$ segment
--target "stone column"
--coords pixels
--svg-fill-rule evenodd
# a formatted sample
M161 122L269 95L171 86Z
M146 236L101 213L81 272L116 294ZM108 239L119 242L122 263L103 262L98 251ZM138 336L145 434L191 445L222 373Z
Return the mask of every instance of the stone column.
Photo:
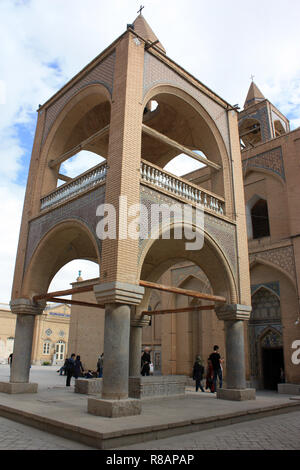
M129 370L129 376L140 377L141 373L141 360L142 338L142 328L149 325L150 318L151 317L147 315L143 316L135 313L133 308L130 325L130 347Z
M96 285L94 288L95 295L98 303L105 304L104 354L103 385L101 398L88 398L88 411L89 413L107 417L116 417L134 415L141 413L141 404L139 400L128 398L129 360L130 313L131 305L135 305L140 303L143 297L144 289L139 286L116 281L114 282Z
M255 389L246 389L245 366L244 331L244 323L242 322L249 320L251 311L251 306L235 304L227 304L216 307L216 312L218 319L224 321L225 333L226 363L226 389L217 389L217 398L233 400L246 400L255 399Z
M17 299L10 302L11 312L17 315L13 356L10 379L10 383L0 382L0 391L8 393L36 393L39 385L35 383L29 383L29 379L31 362L32 346L35 323L35 316L41 314L45 307L45 302L35 304L28 299Z

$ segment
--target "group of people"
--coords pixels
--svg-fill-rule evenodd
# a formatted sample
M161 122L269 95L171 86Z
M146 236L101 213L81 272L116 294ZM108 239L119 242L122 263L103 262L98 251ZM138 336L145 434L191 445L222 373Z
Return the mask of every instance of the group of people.
M104 354L102 353L99 357L97 363L97 371L96 375L93 371L89 370L85 373L81 360L80 355L73 353L70 357L65 360L64 364L58 371L60 375L66 375L66 386L70 386L72 376L76 379L79 377L89 378L98 377L100 378L103 377L103 370Z
M217 378L219 381L219 388L222 388L223 374L222 363L224 362L219 353L219 346L215 345L212 352L208 358L206 374L206 383L205 388L212 393L216 392L217 386ZM193 379L196 383L196 393L199 389L203 392L205 392L202 381L203 381L205 371L201 357L197 355L193 368Z

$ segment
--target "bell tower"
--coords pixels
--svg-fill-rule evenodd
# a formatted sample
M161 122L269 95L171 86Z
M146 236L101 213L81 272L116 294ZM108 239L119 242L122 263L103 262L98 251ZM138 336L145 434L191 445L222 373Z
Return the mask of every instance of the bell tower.
M91 306L105 309L104 352L104 374L101 400L90 399L88 409L90 413L113 417L141 413L141 403L128 397L129 372L136 376L140 374L141 328L148 322L148 306L151 289L174 292L174 286L158 285L159 278L179 259L187 260L202 268L211 284L212 295L179 289L179 294L213 301L217 318L225 324L228 390L222 390L222 398L250 397L246 390L244 345L244 321L248 320L251 309L248 253L241 160L237 119L237 110L167 56L166 51L141 13L124 33L40 107L25 199L12 294L11 309L18 316L13 364L10 384L21 383L24 388L29 387L30 357L35 316L42 312L45 301L75 292L71 289L48 293L50 282L60 268L73 259L90 259L99 265L99 278L83 289L93 292L95 301ZM164 166L181 153L198 161L203 167L205 184L201 185L168 172ZM99 158L98 164L72 179L63 173L63 163L82 150L93 151ZM174 205L182 215L187 207L191 216L185 226L184 217L174 218ZM202 247L190 248L191 235L203 241ZM160 213L153 223L152 214L158 207ZM199 210L203 216L199 223L196 216Z
M252 79L244 105L243 111L239 115L239 129L242 148L250 148L256 145L280 136L290 131L289 121L270 101L266 99Z

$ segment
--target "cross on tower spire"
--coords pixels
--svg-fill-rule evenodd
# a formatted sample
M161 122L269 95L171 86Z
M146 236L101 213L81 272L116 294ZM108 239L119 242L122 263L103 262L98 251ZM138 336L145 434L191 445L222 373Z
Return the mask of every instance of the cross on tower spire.
M139 13L141 16L142 12L143 8L144 10L144 6L141 5L139 10L136 12Z

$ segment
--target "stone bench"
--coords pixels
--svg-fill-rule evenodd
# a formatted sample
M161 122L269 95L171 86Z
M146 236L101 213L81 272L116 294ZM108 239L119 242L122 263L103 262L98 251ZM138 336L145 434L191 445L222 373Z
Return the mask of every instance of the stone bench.
M75 379L75 387L74 392L77 393L91 395L96 395L101 393L102 391L102 383L103 379L101 378L77 378L79 379Z
M187 379L187 377L182 375L173 375L171 376L153 376L129 377L129 397L132 398L146 400L160 398L183 398L185 395L185 390Z

